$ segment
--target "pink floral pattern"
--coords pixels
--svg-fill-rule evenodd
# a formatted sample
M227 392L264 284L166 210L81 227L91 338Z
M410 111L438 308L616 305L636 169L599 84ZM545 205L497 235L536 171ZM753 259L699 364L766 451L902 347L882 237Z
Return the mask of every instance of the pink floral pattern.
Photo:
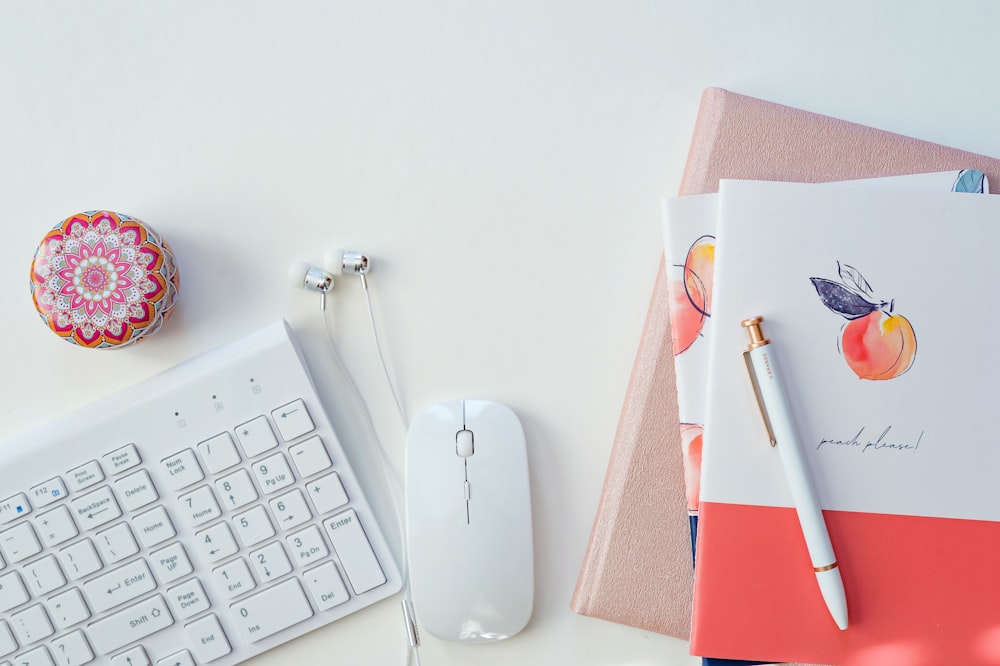
M138 219L108 211L93 211L71 216L58 225L43 238L31 266L31 287L35 306L46 325L59 336L84 347L99 348L118 348L135 343L157 331L170 315L178 293L179 277L169 245L153 230Z

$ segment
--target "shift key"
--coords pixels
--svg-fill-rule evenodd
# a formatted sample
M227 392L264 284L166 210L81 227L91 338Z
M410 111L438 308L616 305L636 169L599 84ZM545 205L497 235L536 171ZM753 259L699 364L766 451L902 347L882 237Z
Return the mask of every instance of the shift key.
M131 606L90 625L89 632L94 647L99 654L108 654L126 645L140 640L173 624L173 619L162 596L158 595Z

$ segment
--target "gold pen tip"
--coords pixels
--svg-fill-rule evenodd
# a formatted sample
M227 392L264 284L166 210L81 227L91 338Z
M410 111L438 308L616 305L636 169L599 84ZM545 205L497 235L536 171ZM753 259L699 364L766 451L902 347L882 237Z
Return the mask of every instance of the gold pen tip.
M751 318L741 321L741 326L747 329L750 338L750 342L747 348L747 350L770 344L770 340L764 337L760 324L763 320L763 317L759 315Z

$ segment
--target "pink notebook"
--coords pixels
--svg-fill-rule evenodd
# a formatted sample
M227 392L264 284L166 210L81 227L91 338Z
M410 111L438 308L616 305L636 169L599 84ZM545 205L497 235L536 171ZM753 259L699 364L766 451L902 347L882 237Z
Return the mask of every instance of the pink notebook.
M693 581L690 532L686 500L664 266L661 262L622 410L602 494L571 606L575 612L686 639L690 636ZM822 182L976 167L986 173L995 188L1000 181L1000 160L942 146L710 87L704 91L680 191L682 195L717 191L720 178Z

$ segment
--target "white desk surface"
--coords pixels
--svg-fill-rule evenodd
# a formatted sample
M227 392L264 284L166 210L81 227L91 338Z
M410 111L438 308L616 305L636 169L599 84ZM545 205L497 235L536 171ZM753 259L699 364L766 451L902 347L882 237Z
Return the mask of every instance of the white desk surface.
M324 249L339 246L364 250L373 260L371 279L386 352L409 413L444 398L489 397L510 404L523 419L530 447L537 577L534 619L521 635L500 644L466 647L424 636L423 664L697 664L682 641L574 614L568 607L586 545L661 250L660 199L678 188L702 88L715 86L987 154L1000 155L1000 89L992 78L1000 6L989 2L768 3L382 1L184 2L5 2L0 7L0 180L4 206L0 263L2 328L0 436L20 432L281 316L300 332L331 415L384 515L386 503L357 411L339 397L346 391L323 346L317 298L288 286L285 267L297 256L319 262ZM173 245L182 271L182 292L175 316L157 338L125 351L102 352L77 349L46 332L32 308L27 271L36 245L49 228L71 213L101 208L127 212L155 226ZM258 658L259 665L293 663L401 664L404 650L397 602L386 601ZM343 280L330 303L338 336L399 465L404 439L376 365L359 284Z

